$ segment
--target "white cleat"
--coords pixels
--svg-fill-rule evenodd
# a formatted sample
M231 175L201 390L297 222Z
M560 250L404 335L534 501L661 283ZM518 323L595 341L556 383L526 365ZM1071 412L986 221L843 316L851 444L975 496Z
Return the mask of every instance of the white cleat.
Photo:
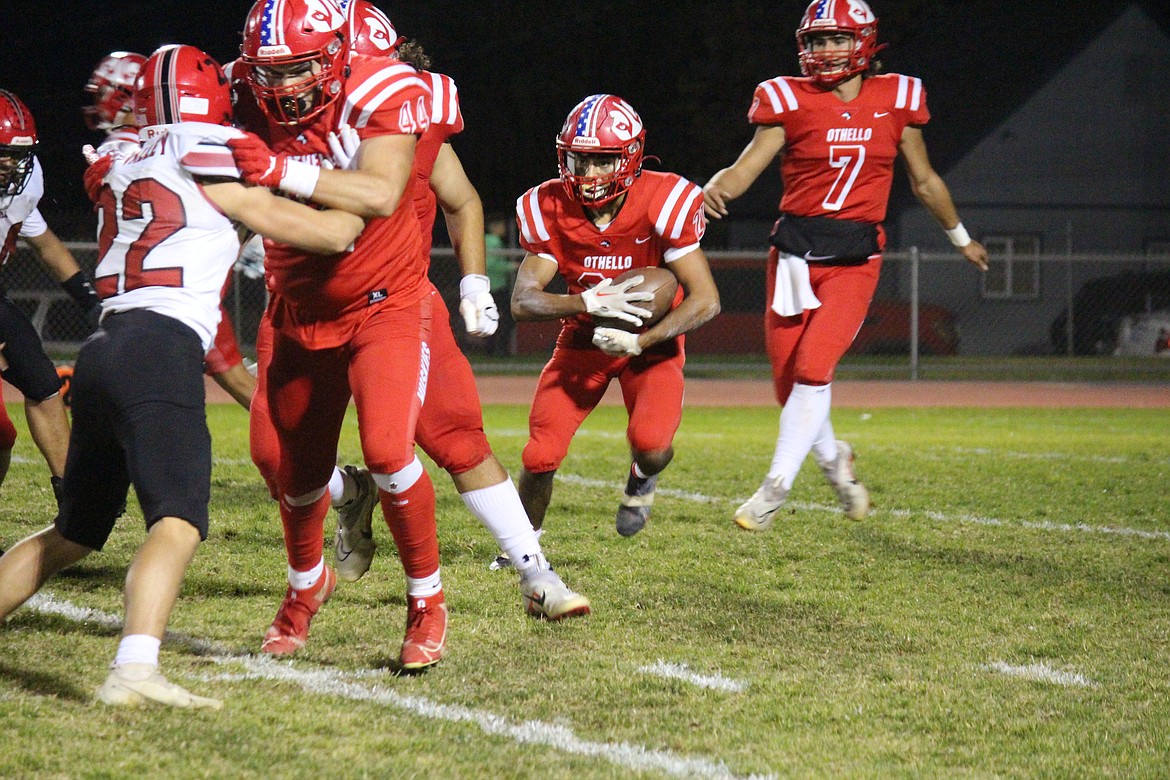
M765 531L770 527L778 510L782 507L788 497L788 491L781 487L779 480L765 479L763 483L752 496L737 509L734 518L735 523L745 530L754 531Z
M857 480L853 469L854 453L852 447L846 442L837 440L838 455L835 460L818 464L827 479L836 491L846 516L854 520L862 520L868 515L871 505L868 489Z
M379 491L368 469L347 465L343 469L355 482L357 491L355 496L347 503L337 508L338 522L335 538L335 572L341 580L352 582L358 580L369 570L376 547L372 530L372 515L379 502Z
M95 697L105 704L117 706L138 706L153 703L182 708L222 709L223 703L219 700L195 695L181 687L168 681L153 664L127 663L114 666Z
M590 602L586 597L569 589L555 572L549 569L529 573L521 579L521 592L528 614L554 621L570 617L590 614Z

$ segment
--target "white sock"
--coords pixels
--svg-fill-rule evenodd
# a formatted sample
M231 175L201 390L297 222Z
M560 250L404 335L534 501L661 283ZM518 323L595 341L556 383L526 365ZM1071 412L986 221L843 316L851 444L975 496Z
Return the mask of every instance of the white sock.
M829 419L826 419L812 446L813 455L818 464L835 462L838 456L838 449L833 428Z
M778 439L768 477L773 480L778 478L784 490L791 489L798 472L829 416L831 401L831 385L814 386L797 383L794 387L781 413Z
M309 588L315 585L324 572L324 560L322 559L311 569L304 572L297 571L290 566L288 568L288 580L291 587L295 590L303 590Z
M427 577L418 579L407 577L407 593L409 597L418 597L425 598L437 594L442 588L440 570L436 569L434 573Z
M158 666L159 650L161 643L161 639L148 635L134 634L122 637L119 643L114 662L115 666L129 663L144 664Z
M469 510L490 532L502 551L506 554L521 573L535 565L547 568L536 533L532 528L519 497L516 487L509 478L496 485L463 493L461 497Z
M328 490L330 494L330 500L331 506L335 508L344 505L353 499L356 490L356 486L351 479L346 479L343 471L339 468L335 466L328 484Z

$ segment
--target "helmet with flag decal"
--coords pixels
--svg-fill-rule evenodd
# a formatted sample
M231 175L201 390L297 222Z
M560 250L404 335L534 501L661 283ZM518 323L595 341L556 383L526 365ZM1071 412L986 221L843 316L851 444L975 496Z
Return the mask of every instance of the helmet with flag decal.
M596 207L613 200L629 189L640 174L644 152L645 131L641 118L628 102L612 94L597 94L584 99L570 112L556 140L561 180L570 196L584 205Z
M247 16L241 48L242 60L247 66L247 80L261 108L276 122L283 125L300 125L314 118L341 95L345 64L348 53L345 13L335 0L257 0Z
M796 33L801 71L806 76L823 85L831 86L870 68L873 57L886 46L877 42L878 19L865 0L813 0L806 8ZM817 50L813 43L816 36L845 35L853 39L849 51L829 48Z

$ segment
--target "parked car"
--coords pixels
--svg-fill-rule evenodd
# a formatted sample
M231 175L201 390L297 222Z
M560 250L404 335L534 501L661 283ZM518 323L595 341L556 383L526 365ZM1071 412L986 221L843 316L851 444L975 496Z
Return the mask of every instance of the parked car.
M1128 271L1087 281L1074 296L1073 352L1079 355L1110 355L1118 349L1122 317L1170 307L1170 271ZM1067 351L1067 312L1062 311L1050 326L1050 342L1055 353L1062 354Z
M910 350L910 322L911 306L909 302L887 299L875 299L871 304L868 314L850 350L850 354L883 354L908 355ZM959 341L959 331L954 313L944 307L929 303L921 303L919 309L919 353L925 355L957 355Z
M1120 319L1118 344L1114 354L1125 356L1149 356L1153 355L1170 358L1170 307L1147 313L1127 316Z

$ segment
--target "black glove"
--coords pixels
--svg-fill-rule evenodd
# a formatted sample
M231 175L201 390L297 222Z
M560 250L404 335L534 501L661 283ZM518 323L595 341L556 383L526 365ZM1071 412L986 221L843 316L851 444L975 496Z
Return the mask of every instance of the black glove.
M77 303L84 313L88 313L100 306L100 300L92 284L82 271L80 271L60 284L61 288Z

